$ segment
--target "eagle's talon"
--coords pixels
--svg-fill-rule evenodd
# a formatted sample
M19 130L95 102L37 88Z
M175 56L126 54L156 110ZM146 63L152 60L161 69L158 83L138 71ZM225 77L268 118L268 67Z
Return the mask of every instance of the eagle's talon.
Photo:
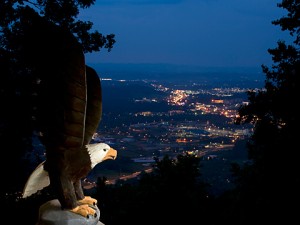
M93 198L92 198L89 196L85 196L84 199L78 201L82 204L87 204L92 206L96 206L97 202L97 200Z
M90 215L91 215L91 216L96 214L96 210L90 207L86 204L81 204L83 205L80 205L71 210L70 211L74 213L78 214L89 219Z

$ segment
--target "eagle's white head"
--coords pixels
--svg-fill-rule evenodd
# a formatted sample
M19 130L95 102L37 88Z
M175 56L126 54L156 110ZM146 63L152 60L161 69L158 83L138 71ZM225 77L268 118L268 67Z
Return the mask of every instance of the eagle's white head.
M87 145L87 149L90 156L91 164L91 168L93 168L99 163L104 161L105 160L110 159L115 160L117 156L117 151L109 146L108 144L104 143L93 143L95 144L91 144Z

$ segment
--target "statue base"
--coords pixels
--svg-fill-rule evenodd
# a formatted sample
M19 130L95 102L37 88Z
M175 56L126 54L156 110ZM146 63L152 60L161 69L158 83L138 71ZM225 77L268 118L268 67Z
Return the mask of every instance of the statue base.
M66 210L62 210L59 201L56 199L47 202L42 205L39 209L39 216L38 221L36 225L105 225L99 221L100 215L100 211L98 207L96 205L96 209L97 217L94 217L86 218L79 215Z

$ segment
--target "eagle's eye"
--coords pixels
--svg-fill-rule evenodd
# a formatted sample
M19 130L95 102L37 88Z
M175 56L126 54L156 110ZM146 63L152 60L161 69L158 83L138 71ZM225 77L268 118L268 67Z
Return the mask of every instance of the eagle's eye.
M103 150L106 152L108 150L104 148Z

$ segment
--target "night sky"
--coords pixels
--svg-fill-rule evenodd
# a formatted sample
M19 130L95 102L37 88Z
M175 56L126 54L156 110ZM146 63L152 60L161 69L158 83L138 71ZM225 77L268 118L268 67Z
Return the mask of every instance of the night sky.
M276 6L281 0L97 0L95 4L81 13L80 18L94 23L94 28L105 35L115 33L116 44L110 53L105 48L99 52L85 55L87 63L165 63L180 65L192 65L210 67L259 67L263 64L271 65L272 59L266 49L276 47L277 40L289 40L288 32L282 32L279 26L272 25L272 21L286 15L286 11Z

